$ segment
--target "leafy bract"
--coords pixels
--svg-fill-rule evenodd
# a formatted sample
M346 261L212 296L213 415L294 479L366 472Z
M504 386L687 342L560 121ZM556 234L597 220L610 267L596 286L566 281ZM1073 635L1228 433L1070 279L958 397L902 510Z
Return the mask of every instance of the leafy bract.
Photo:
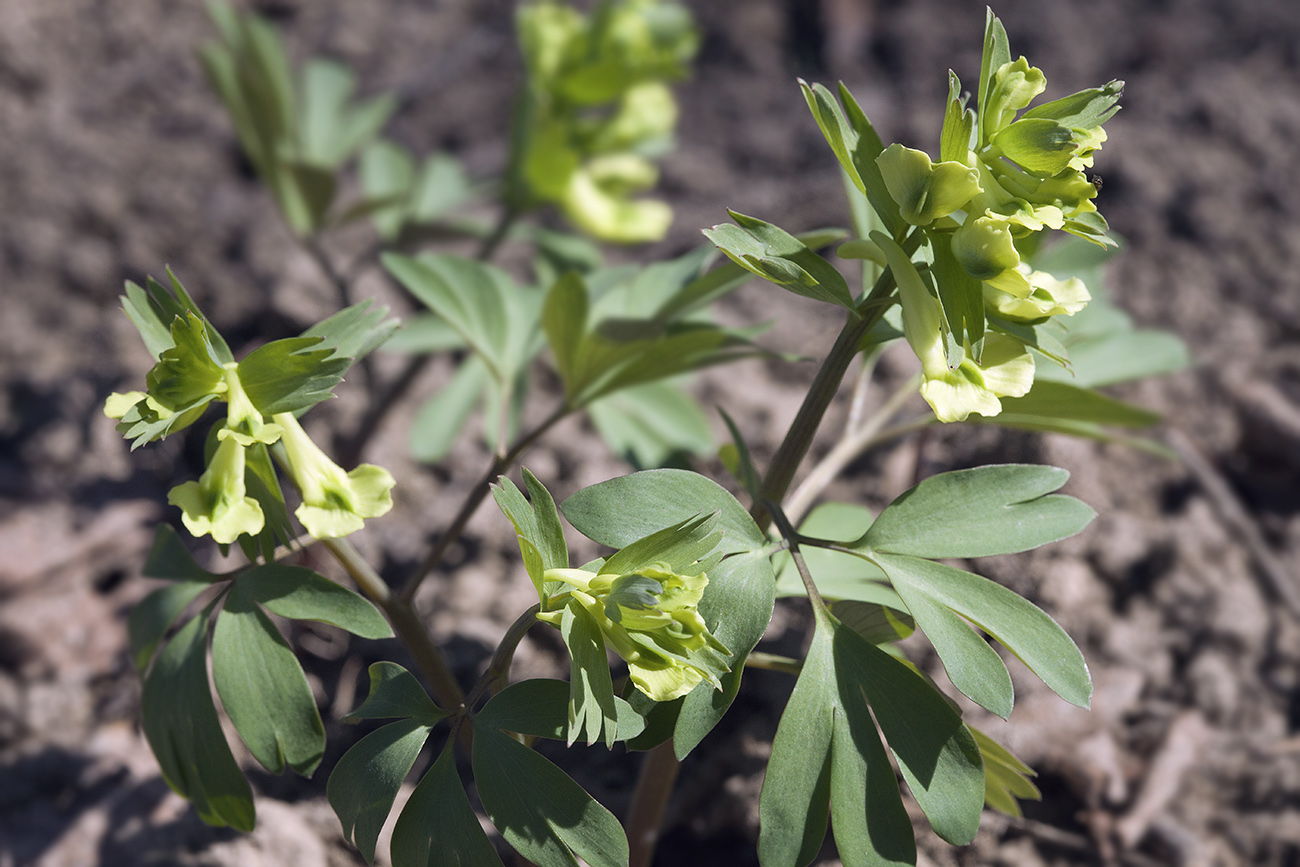
M336 357L333 347L322 347L323 339L318 337L297 337L274 341L256 349L238 364L239 379L250 399L264 416L287 412L299 413L332 396L332 388L342 380L342 374L349 365L347 357Z
M882 512L861 539L851 545L855 549L932 558L976 557L1020 552L1071 536L1083 529L1096 516L1092 509L1072 497L1051 494L1066 482L1069 472L1058 468L1030 465L993 465L941 474L930 478L901 495Z
M811 112L844 171L857 189L865 195L889 234L894 235L905 226L897 205L890 195L876 161L884 147L879 135L847 88L841 83L838 90L841 107L827 88L819 84L809 85L801 80L800 85Z
M212 634L212 674L217 691L234 727L256 760L271 773L283 773L286 764L305 777L313 774L325 750L325 733L312 692L296 656L269 618L255 605L248 575L235 580Z
M593 867L626 867L629 855L627 839L618 820L563 772L542 756L495 729L475 726L472 756L473 768L481 801L488 815L505 840L525 858L540 867L576 867L578 857Z
M705 236L738 265L797 294L838 305L850 310L854 309L853 297L843 276L829 263L796 237L774 225L733 211L728 212L736 224L720 224L704 231Z
M545 596L542 575L548 569L567 568L569 564L568 552L558 511L548 490L525 467L522 471L531 502L527 500L509 479L502 477L492 489L493 495L499 507L514 526L523 554L525 566L541 599Z
M398 329L401 324L397 318L388 316L389 308L370 299L366 299L334 314L304 331L301 336L305 338L318 337L322 340L317 349L333 349L332 359L342 358L347 360L349 366L369 354L381 345Z
M210 691L207 671L206 641L211 612L207 611L189 621L161 651L145 681L141 700L143 729L169 787L191 801L203 822L217 827L228 826L250 832L254 825L253 795L225 740Z

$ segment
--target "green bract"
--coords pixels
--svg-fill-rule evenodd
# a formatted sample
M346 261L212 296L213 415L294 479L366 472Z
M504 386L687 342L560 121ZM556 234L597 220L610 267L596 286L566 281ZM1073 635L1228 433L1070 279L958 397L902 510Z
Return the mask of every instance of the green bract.
M294 513L311 535L318 539L343 537L362 528L366 519L380 516L392 509L391 490L396 481L386 469L365 463L348 473L331 460L309 437L290 412L274 415L274 422L280 426L290 475L301 492L303 502Z

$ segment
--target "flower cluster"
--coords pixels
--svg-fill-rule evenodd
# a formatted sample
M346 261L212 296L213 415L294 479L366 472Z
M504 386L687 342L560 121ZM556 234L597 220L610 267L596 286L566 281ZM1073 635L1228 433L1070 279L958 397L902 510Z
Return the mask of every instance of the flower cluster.
M890 239L876 239L898 278L907 339L922 362L925 384L921 391L941 421L962 420L972 411L988 416L1001 412L1000 397L1023 396L1033 384L1034 361L1027 348L1005 332L984 332L984 319L975 327L957 328L943 298L974 292L988 322L1035 325L1053 316L1075 314L1090 301L1086 287L1077 279L1063 280L1030 269L1021 259L1028 238L1045 230L1062 230L1102 245L1113 244L1093 201L1097 189L1084 173L1107 136L1101 125L1116 112L1124 83L1116 81L1029 109L1030 104L1046 87L1045 76L1022 57L1012 60L1001 23L989 15L978 113L966 108L956 76L951 76L951 94L938 163L923 152L894 144L881 151L875 162L902 219L922 231L930 253L932 292L909 259L890 249Z
M142 311L153 310L154 322L141 330L147 339L169 333L147 378L148 391L111 394L105 403L104 414L119 421L118 430L134 440L133 448L193 425L212 401L226 403L226 417L214 426L208 442L208 464L199 480L182 483L171 490L167 501L181 509L184 526L195 536L210 535L220 544L257 541L263 550L285 539L283 515L286 509L267 446L278 445L285 470L303 498L294 514L314 538L343 537L361 528L365 518L378 517L391 509L392 474L379 467L364 464L348 473L328 458L300 426L295 414L323 399L351 359L337 357L333 349L320 349L321 337L294 338L268 344L236 363L225 343L208 322L192 309L192 301L175 282L179 298L159 294L167 291L150 281L156 297L148 307L136 293L127 295L127 309L137 321ZM166 333L161 326L168 308L156 302L159 296L174 306L184 300L190 308L173 318Z
M686 66L699 44L686 7L661 0L604 0L590 15L549 0L538 0L519 9L518 29L530 83L523 120L521 175L533 197L558 204L568 219L598 239L622 242L654 241L665 235L672 213L664 202L629 197L656 184L658 172L651 158L666 149L677 120L677 105L667 82L685 76Z
M729 670L729 651L711 634L697 609L709 580L703 571L680 575L663 562L643 565L634 571L622 574L607 570L608 564L595 573L582 569L553 569L545 571L543 580L562 582L564 589L550 596L550 609L539 614L537 618L559 626L565 609L595 625L607 646L628 663L630 679L637 688L654 700L667 701L683 696L704 680L721 689L720 676Z

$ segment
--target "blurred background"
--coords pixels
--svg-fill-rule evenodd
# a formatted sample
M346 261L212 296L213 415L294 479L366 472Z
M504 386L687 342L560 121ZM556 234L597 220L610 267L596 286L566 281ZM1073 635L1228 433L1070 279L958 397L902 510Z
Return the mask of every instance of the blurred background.
M1102 516L1081 536L1025 556L987 560L979 567L1051 611L1085 651L1097 686L1092 712L1079 711L1017 673L1018 704L1009 724L987 727L1039 771L1045 799L1018 822L990 815L977 843L955 850L922 834L922 864L1300 865L1300 418L1300 5L1288 0L1094 0L1088 3L1005 0L997 5L1013 50L1046 72L1051 98L1121 77L1128 88L1095 167L1103 183L1097 203L1128 248L1109 268L1110 296L1142 326L1171 329L1190 345L1194 368L1120 393L1168 419L1156 436L1185 456L1173 462L1114 445L956 425L855 464L830 494L879 506L907 487L914 475L999 460L1050 462L1073 472L1069 488ZM204 828L162 782L137 726L139 687L126 653L125 612L149 589L138 573L171 487L201 470L201 436L178 436L132 454L99 409L110 391L136 388L151 361L116 300L124 283L173 268L234 347L295 333L333 309L334 292L315 262L295 244L248 165L194 55L213 30L201 5L155 0L0 0L0 865L356 865L323 798L325 771L311 781L255 775L260 827L251 837ZM718 0L693 4L704 37L693 80L680 85L679 149L665 162L660 189L677 216L665 242L612 256L640 260L687 251L731 208L798 230L848 223L836 165L797 89L795 79L847 83L886 140L935 150L951 66L967 83L978 77L984 5L962 0ZM500 171L519 64L507 1L266 2L248 4L279 25L294 58L323 53L352 65L365 93L398 90L403 104L387 133L418 152L446 149L478 175ZM660 864L752 864L762 765L789 679L758 673L715 740L685 765L660 852ZM459 672L470 678L532 593L500 516L484 508L462 546L466 565L441 572L420 601ZM488 461L472 442L435 471L417 471L406 456L406 411L371 445L366 457L398 471L398 508L357 540L376 563L407 564ZM792 417L814 367L753 362L702 378L696 393L737 417L763 461ZM752 285L726 301L723 317L743 323L777 320L769 345L818 356L839 323L770 286ZM570 420L525 459L559 496L628 469L605 454L587 423ZM335 713L351 708L367 663L396 649L355 646L325 629L294 635L316 688ZM618 814L632 784L621 760L600 758L581 780ZM357 291L409 312L413 305L376 268L363 274ZM563 649L540 640L521 656L519 675L553 672ZM371 241L365 225L331 235L328 254L345 262ZM433 364L414 388L417 398L435 393L451 367ZM780 608L772 638L802 622L798 607ZM322 423L357 410L346 385ZM349 729L330 720L331 764ZM378 357L380 375L400 369L400 359Z

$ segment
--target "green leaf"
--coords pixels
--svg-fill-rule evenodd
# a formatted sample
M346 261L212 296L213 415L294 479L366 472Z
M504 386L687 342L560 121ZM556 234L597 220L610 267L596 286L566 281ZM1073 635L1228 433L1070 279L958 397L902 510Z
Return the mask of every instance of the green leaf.
M1080 707L1089 707L1092 688L1091 680L1084 657L1065 631L1042 610L1010 590L986 578L945 565L907 556L877 554L873 557L887 573L904 600L922 598L946 607L970 621L1007 648L1063 699ZM947 668L950 656L959 667L970 664L968 659L957 659L964 649L953 644L943 648L930 636ZM923 615L913 608L919 627L930 635Z
M252 792L226 742L211 695L207 673L206 639L209 616L207 611L189 621L163 649L144 683L141 704L143 728L165 781L174 791L193 802L196 812L205 823L218 827L229 826L245 832L253 830L255 818Z
M283 774L286 764L299 774L310 776L319 764L325 750L325 733L312 692L296 656L269 618L254 603L247 574L236 579L214 628L212 647L212 675L218 693L234 727L254 757L268 772Z
M427 254L414 258L390 253L380 257L384 267L416 297L449 323L489 366L495 379L504 386L510 384L524 359L531 357L531 339L528 333L535 324L518 309L520 291L505 272L492 266L451 255Z
M506 841L527 859L540 867L576 867L578 857L593 867L627 867L629 852L626 837L617 819L551 762L512 738L490 728L475 727L472 757L474 773L483 807Z
M189 582L211 582L221 580L219 576L204 570L193 558L175 530L169 524L159 524L153 543L141 573L147 577Z
M1166 460L1178 461L1178 454L1163 443L1151 438L1128 436L1115 433L1095 423L1004 413L992 419L983 420L973 415L967 423L995 423L999 426L1028 431L1057 433L1104 442L1121 444Z
M388 317L389 310L387 306L376 303L374 299L366 299L340 311L304 331L301 338L319 337L322 341L318 349L333 349L332 359L346 359L351 366L386 342L402 323L396 317Z
M1092 388L1175 372L1186 368L1190 362L1187 348L1181 339L1171 333L1149 330L1127 330L1087 339L1067 341L1073 375L1068 371L1053 370L1047 365L1035 378L1069 382L1083 388Z
M569 567L567 547L554 501L543 485L525 469L524 477L532 502L527 501L509 479L502 476L492 488L493 496L499 507L515 528L528 572L540 597L544 596L542 573L548 569Z
M581 277L575 272L569 272L554 283L548 293L543 307L541 323L553 356L557 370L565 386L566 394L572 395L577 389L580 372L578 365L579 352L585 339L589 310L587 290Z
M562 611L560 627L563 640L570 653L570 696L568 702L566 742L570 746L586 733L587 745L595 743L603 734L606 747L611 749L616 739L616 712L611 674L600 627L586 610L577 605L568 605Z
M343 721L352 722L365 719L410 718L429 726L446 717L447 713L436 705L412 674L396 663L381 661L372 664L369 668L370 683L368 696L363 703L344 717Z
M464 348L465 342L455 330L439 316L430 312L415 314L402 320L400 327L384 346L386 352L428 354Z
M490 371L478 356L471 356L462 362L448 383L418 411L410 429L409 438L412 457L424 463L437 463L450 453L474 408L483 397L490 380Z
M896 499L877 518L855 548L930 558L976 557L1024 551L1074 535L1087 526L1095 515L1092 509L1072 497L1051 494L1066 482L1069 472L1053 467L1009 464L982 467L945 473L929 478Z
M771 620L775 598L775 585L770 560L760 550L727 557L707 573L710 581L697 608L709 631L732 653L728 663L730 671L721 676L722 690L717 690L705 681L684 698L674 731L674 750L680 760L696 747L729 709L739 690L745 660L762 636Z
M854 309L853 297L843 276L828 262L810 249L797 238L774 225L733 211L728 211L738 225L723 224L704 231L704 235L739 265L800 295L838 305L850 310Z
M241 384L258 410L265 415L301 411L331 397L333 387L338 384L350 362L347 358L335 357L333 348L323 346L320 337L297 337L273 341L253 351L240 362L237 371Z
M176 619L198 595L212 585L207 581L180 580L157 589L148 594L132 609L128 618L128 634L132 660L138 674L144 674L157 648ZM165 524L162 529L171 530Z
M719 512L719 528L723 533L720 550L726 553L737 553L763 548L768 542L741 503L715 482L694 472L672 469L646 470L610 480L579 490L560 505L570 524L589 538L613 548L621 548L666 527L683 522L701 513Z
M911 614L901 607L901 599L896 606L877 602L869 602L852 599L842 599L834 602L828 607L842 624L872 644L878 645L898 641L911 635L917 626ZM882 590L897 598L893 591L881 586Z
M297 126L301 160L325 168L337 168L362 145L377 134L396 107L396 100L389 95L349 105L355 89L355 75L345 66L333 61L314 59L304 65L302 72L302 101Z
M629 575L652 564L661 564L674 572L691 574L691 567L699 561L704 561L716 552L722 534L718 530L718 511L708 514L700 514L650 534L627 545L607 558L600 568L600 574ZM720 557L711 558L716 562Z
M373 143L362 150L358 164L358 174L362 189L369 200L385 203L371 211L370 217L380 237L387 241L393 241L397 239L409 215L410 207L410 193L415 177L414 161L409 151L397 143L384 139Z
M916 860L915 843L906 811L901 802L896 778L875 725L858 693L843 697L844 706L835 709L834 718L830 786L833 815L832 828L838 851L845 867L888 865L914 865Z
M1018 416L1028 416L1086 422L1135 428L1152 426L1161 420L1159 415L1099 393L1067 383L1048 380L1036 380L1030 392L1022 397L1002 398L1003 411Z
M1102 125L1119 110L1118 101L1122 95L1125 82L1113 79L1102 87L1083 90L1060 99L1041 104L1026 111L1021 118L1047 118L1073 129L1091 129Z
M549 679L530 679L509 685L489 701L474 717L476 724L519 734L558 740L568 740L568 708L570 697L570 685L564 681ZM622 741L636 737L644 731L646 722L630 703L617 696L614 698L616 729L615 740Z
M392 629L379 611L366 599L307 568L272 563L251 568L239 579L247 583L250 597L275 614L291 619L313 620L330 624L364 638L377 639L393 637Z
M586 409L593 424L612 452L638 468L655 468L682 462L687 455L699 455L712 453L714 442L708 421L698 404L674 382L656 381L624 389L590 403Z
M385 725L365 736L343 755L331 774L326 789L329 802L340 821L345 839L356 846L368 863L373 863L377 840L398 792L428 737L431 727L415 719L405 719Z
M216 395L223 384L225 373L209 335L213 331L201 317L191 311L179 316L170 323L172 346L161 353L158 363L147 373L146 380L149 393L168 407L179 410Z
M453 747L450 741L415 788L394 825L391 846L392 867L501 867L502 863L474 813L457 774Z
M969 843L976 835L984 797L984 775L979 748L949 701L911 668L869 643L847 628L834 629L834 668L839 674L840 698L850 719L863 714L861 725L866 728L865 697L911 791L937 835L956 846Z
M1032 770L1006 749L977 728L968 726L980 749L984 760L986 779L986 789L985 796L986 806L1017 818L1023 815L1017 799L1041 800L1041 793L1028 777L1036 776Z
M836 708L839 702L830 632L819 623L799 677L783 713L773 741L760 798L760 833L758 847L759 860L766 867L802 867L812 862L823 844L830 812L831 754ZM910 822L898 829L910 838ZM891 779L895 799L899 794Z

